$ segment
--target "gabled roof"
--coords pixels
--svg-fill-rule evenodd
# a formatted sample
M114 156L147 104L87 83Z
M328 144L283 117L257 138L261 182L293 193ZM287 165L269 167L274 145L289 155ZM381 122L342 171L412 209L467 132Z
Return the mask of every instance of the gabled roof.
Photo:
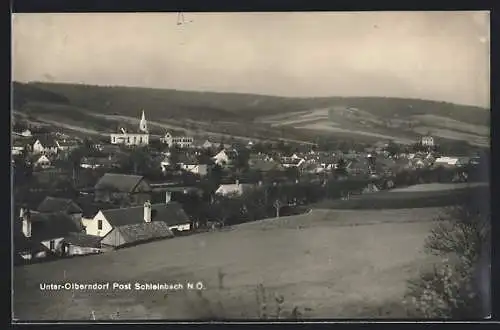
M90 235L83 233L69 233L69 235L64 238L64 241L69 244L81 247L93 247L97 248L100 247L100 242L102 238L102 237L98 236Z
M255 186L252 184L239 183L241 184L221 184L217 190L216 189L216 194L226 195L235 194L240 195L244 193L244 192L254 188Z
M180 164L194 165L199 164L196 155L195 155L188 153L182 153L178 155L177 163Z
M119 246L157 239L162 238L169 238L174 237L174 235L165 222L159 221L161 222L140 223L116 227L102 239L101 243L115 246ZM112 239L117 237L120 237L120 241L117 242Z
M176 202L170 202L167 204L154 204L150 207L152 208L151 217L152 222L162 221L170 225L175 225L188 223L189 219L180 204ZM100 210L107 220L113 227L142 223L144 223L144 206L138 206L136 207Z
M83 228L77 225L70 216L61 212L48 214L44 213L32 213L31 217L32 223L32 239L36 241L43 241L66 236L72 232L81 232Z
M38 140L44 148L51 147L49 148L57 147L57 145L56 141L52 136L47 134L48 135L41 135L36 138L35 142Z
M276 162L272 161L267 161L259 159L255 160L252 160L249 165L252 169L263 172L269 172L267 171L277 170L281 169L281 165Z
M70 199L53 197L47 196L37 208L37 212L45 213L64 212L69 214L76 213L83 213L82 209L74 202Z
M132 192L139 184L144 178L143 176L123 174L109 173L105 173L99 180L96 184L94 188L97 190L111 190L121 192Z

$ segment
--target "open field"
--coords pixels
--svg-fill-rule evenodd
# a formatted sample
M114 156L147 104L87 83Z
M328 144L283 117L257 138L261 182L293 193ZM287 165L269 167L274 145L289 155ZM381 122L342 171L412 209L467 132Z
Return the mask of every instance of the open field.
M486 208L489 203L490 189L488 183L462 183L444 184L438 183L436 184L424 184L384 191L359 195L352 195L349 200L325 200L318 203L313 206L314 208L344 210L378 210L438 207L445 207L462 203L466 199L474 198L476 202L483 203Z
M381 134L377 133L360 130L356 130L343 128L339 127L333 125L328 122L324 122L319 123L309 124L301 126L295 127L299 129L317 131L321 131L333 133L347 133L351 135L360 135L372 137L376 139L384 139L393 140L397 143L406 144L410 144L415 142L415 139L411 139L403 138L397 136Z
M304 215L264 220L232 227L224 231L206 233L154 242L101 255L55 261L15 268L14 314L17 319L72 319L89 320L94 309L97 319L108 319L118 310L122 319L160 318L177 319L188 319L218 316L224 318L256 318L258 309L255 287L262 283L268 292L283 295L285 312L297 306L305 318L392 317L405 317L405 310L401 304L406 287L406 280L415 277L420 270L429 266L434 260L422 251L423 242L440 210L435 208L422 209L361 211L316 210ZM69 282L90 283L107 281L142 282L171 282L202 281L206 288L199 296L196 291L183 290L166 293L155 291L76 292L73 297L70 291L39 291L39 283ZM218 276L221 272L225 274L220 289ZM273 298L268 305L269 313L273 313Z
M439 183L419 184L407 187L402 188L398 188L390 190L389 192L421 192L442 191L446 191L450 190L459 189L479 187L487 187L489 184L482 182L471 182L469 183Z
M425 125L439 127L446 129L460 131L477 135L486 136L490 136L490 128L486 126L480 125L476 125L455 120L445 117L429 114L424 115L416 115L412 117L416 119Z

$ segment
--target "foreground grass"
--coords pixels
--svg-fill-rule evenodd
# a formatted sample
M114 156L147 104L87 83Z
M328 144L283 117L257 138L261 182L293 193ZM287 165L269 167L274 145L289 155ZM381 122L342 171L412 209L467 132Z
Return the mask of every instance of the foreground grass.
M350 211L325 210L298 216L264 220L233 227L231 231L206 233L146 244L101 255L15 268L14 280L14 309L16 317L23 320L72 319L89 320L94 310L96 319L110 319L111 315L125 319L205 319L210 318L243 319L280 318L299 318L406 317L401 300L405 293L407 280L415 277L435 260L423 252L424 240L432 225L429 221L439 209L418 209L420 210ZM41 292L38 287L39 283L56 281L99 282L108 281L203 282L205 288L200 292L189 290L167 292L76 292L72 297L71 292ZM260 290L258 301L256 290L259 286ZM265 311L261 305L266 300Z

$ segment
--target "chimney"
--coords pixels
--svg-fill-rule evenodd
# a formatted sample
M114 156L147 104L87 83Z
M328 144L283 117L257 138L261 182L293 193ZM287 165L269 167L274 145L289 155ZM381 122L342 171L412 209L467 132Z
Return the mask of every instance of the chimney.
M168 204L171 200L171 192L167 191L166 190L165 197L165 203Z
M22 229L23 233L27 238L31 237L32 231L31 215L29 210L23 208L22 207L20 211L20 215L22 222Z
M146 201L144 204L144 221L149 223L150 221L151 223L151 205L150 201Z

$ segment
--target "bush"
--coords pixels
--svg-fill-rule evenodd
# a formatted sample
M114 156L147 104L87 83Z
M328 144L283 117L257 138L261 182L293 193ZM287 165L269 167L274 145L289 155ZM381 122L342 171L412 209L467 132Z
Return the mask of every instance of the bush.
M471 196L462 205L450 208L446 215L431 232L426 241L425 248L429 254L441 256L450 256L454 261L446 258L429 273L424 273L415 281L409 282L408 295L412 316L419 316L427 318L477 319L486 317L490 312L490 278L489 274L491 266L491 229L489 212L483 203L475 203L477 197Z

